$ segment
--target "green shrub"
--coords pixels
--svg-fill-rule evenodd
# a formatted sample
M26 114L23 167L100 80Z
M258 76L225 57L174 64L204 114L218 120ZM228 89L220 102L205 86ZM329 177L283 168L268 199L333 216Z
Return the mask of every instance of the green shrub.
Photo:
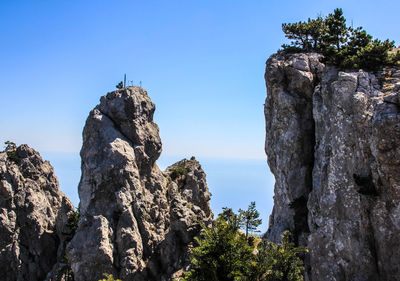
M185 273L185 280L196 281L213 281L224 280L228 281L241 280L247 275L251 265L253 249L248 244L245 237L242 233L238 232L239 228L239 217L230 210L225 208L223 213L218 216L218 217L211 228L203 224L203 229L200 238L195 239L199 245L191 250L191 270Z
M171 171L170 176L172 180L174 180L181 177L182 176L187 177L185 176L189 173L188 172L187 168L179 166L175 166L171 168Z
M243 225L243 216L236 215L230 208L224 208L222 213L218 217L211 227L202 224L203 228L200 237L196 239L198 245L191 250L191 264L190 269L181 280L192 281L296 281L303 280L303 270L302 261L298 256L307 250L303 247L296 247L290 240L290 233L287 231L282 234L282 243L277 244L265 241L259 241L262 239L251 236L247 239L243 232L239 231L241 225ZM252 203L247 210L254 210L253 205Z
M303 274L304 269L302 260L298 256L303 253L308 251L305 247L295 247L294 243L291 242L291 235L289 231L282 232L282 243L277 244L263 240L258 246L258 254L254 256L255 260L252 267L250 280L277 281L303 281Z
M397 49L397 50L392 53L389 53L389 64L390 64L394 66L396 66L400 65L400 50Z
M19 159L20 159L19 156L18 156L16 151L8 151L7 154L8 158L15 163L18 163Z
M346 26L346 19L344 18L342 9L335 9L333 13L324 18L310 19L307 22L287 23L282 24L282 29L286 37L292 41L290 45L283 45L283 51L287 53L298 52L317 52L324 55L324 62L334 65L342 69L357 69L362 68L366 70L374 70L386 66L398 65L400 61L400 51L390 55L389 53L395 46L393 41L386 40L382 41L375 39L370 35L361 27L354 28Z
M16 152L17 147L15 143L10 141L6 141L5 144L6 145L5 150L7 154L8 159L16 163L18 163L19 159L20 159L18 155L17 154L17 150Z
M123 281L119 279L114 279L113 275L111 274L104 273L103 275L108 279L103 279L97 281Z
M74 235L78 227L78 224L81 217L80 210L79 206L76 211L72 211L74 212L69 216L67 223L67 227L69 227L70 228L72 232L72 236Z

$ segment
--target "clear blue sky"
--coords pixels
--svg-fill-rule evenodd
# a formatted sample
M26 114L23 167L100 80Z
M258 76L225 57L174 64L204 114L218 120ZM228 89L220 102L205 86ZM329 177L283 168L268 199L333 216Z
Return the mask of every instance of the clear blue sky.
M381 39L390 38L400 44L398 17L400 1L250 1L223 0L182 1L112 1L0 0L0 95L2 102L0 117L0 141L11 140L18 144L27 143L38 150L52 162L60 179L62 189L76 201L76 187L79 177L79 151L81 144L81 132L88 113L98 102L99 97L114 89L115 84L121 80L124 73L137 85L140 80L157 106L155 118L160 127L164 153L159 164L164 167L169 160L195 155L203 161L214 196L212 204L216 213L222 205L245 208L254 199L263 213L265 227L272 200L273 178L269 173L263 148L265 135L263 109L265 95L264 74L265 60L285 42L281 27L281 23L303 20L320 14L325 15L338 7L343 8L346 18L356 26L363 26L368 32ZM229 193L228 183L232 188Z

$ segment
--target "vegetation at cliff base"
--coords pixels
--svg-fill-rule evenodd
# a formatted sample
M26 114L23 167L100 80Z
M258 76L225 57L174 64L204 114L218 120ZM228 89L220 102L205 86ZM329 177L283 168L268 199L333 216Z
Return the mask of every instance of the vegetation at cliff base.
M393 51L395 47L394 41L387 40L383 41L375 39L361 27L348 27L344 18L342 9L335 9L334 12L324 18L320 16L315 19L309 19L305 22L289 23L282 24L282 29L287 39L291 40L291 44L282 46L284 52L288 53L295 52L317 52L324 55L324 62L334 65L342 69L356 69L375 70L381 67L399 65L400 63L400 51Z
M104 273L103 275L108 279L103 279L97 281L123 281L119 279L114 279L113 275L111 274Z
M255 203L252 202L246 212L241 209L240 215L233 212L232 209L224 208L223 211L213 223L212 226L203 225L201 236L195 240L199 245L191 250L191 266L189 271L185 273L185 277L180 280L196 281L299 281L303 280L303 264L299 255L307 250L303 247L297 247L291 242L290 233L286 230L282 236L282 243L277 244L263 240L255 235L249 235L248 237L240 230L241 226L245 226L246 218L242 213L249 212L251 219L246 221L253 227L247 227L248 231L252 230L254 231L261 222L258 218L258 213L255 209Z

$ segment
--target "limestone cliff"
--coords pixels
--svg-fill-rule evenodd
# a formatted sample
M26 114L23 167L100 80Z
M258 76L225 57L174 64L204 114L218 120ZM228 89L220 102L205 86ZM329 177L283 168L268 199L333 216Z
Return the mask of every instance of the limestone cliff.
M68 254L76 281L99 280L103 273L110 273L124 281L137 280L168 280L186 265L189 244L199 232L199 221L208 221L213 217L209 205L210 194L207 187L204 173L199 163L194 159L180 161L162 172L155 163L161 152L161 143L158 126L153 122L155 106L142 88L131 87L108 93L90 113L83 132L83 146L81 151L82 165L82 175L79 188L81 219L76 234L68 247Z
M52 167L48 161L43 161L38 152L25 145L17 147L13 144L9 144L5 152L0 152L0 274L0 280L9 281L41 281L46 279L57 280L60 275L65 274L67 266L64 259L66 242L71 239L72 231L68 226L68 219L74 208L69 199L59 190L59 186Z
M268 58L265 75L267 91L265 107L266 127L266 150L269 165L276 179L273 212L270 217L270 226L266 235L269 240L277 241L282 230L290 229L299 243L307 246L310 252L306 260L306 279L315 281L352 280L356 281L377 280L400 280L400 184L400 86L400 70L395 68L373 73L362 71L340 71L319 62L319 54L296 54L284 56L277 54Z

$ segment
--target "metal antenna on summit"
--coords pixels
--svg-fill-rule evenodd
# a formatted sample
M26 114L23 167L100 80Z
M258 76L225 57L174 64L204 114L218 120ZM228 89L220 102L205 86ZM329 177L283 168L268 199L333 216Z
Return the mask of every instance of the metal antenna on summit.
M124 74L124 83L123 87L126 88L126 74Z

